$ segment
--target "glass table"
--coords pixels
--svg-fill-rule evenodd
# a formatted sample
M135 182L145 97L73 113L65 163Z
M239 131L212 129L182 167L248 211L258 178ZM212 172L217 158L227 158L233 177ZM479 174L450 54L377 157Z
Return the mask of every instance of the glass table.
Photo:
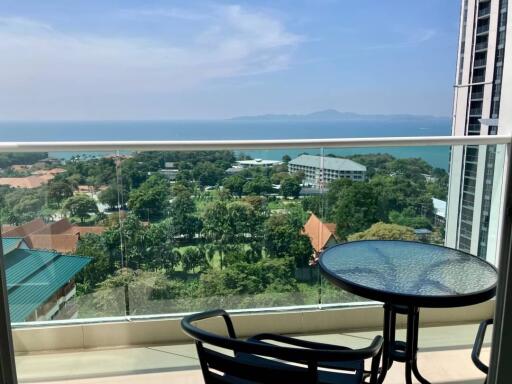
M497 276L497 270L486 261L466 253L445 247L417 242L392 240L364 240L341 244L327 249L320 255L319 264L323 275L334 284L354 294L384 303L384 336L383 359L379 382L382 382L394 361L405 362L406 383L412 383L412 374L422 383L429 383L420 373L417 366L419 315L419 307L439 308L467 306L486 301L495 295ZM395 340L396 314L407 315L407 334L405 342Z

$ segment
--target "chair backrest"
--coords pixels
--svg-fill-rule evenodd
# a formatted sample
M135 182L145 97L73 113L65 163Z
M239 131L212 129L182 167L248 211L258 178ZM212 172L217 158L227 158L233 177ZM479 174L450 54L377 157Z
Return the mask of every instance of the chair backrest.
M224 383L229 384L239 383L246 384L261 383L265 384L278 383L311 384L320 382L318 364L320 362L339 361L351 361L380 356L380 345L361 350L337 349L314 349L290 347L286 347L268 343L261 343L252 340L246 341L237 339L232 322L228 314L222 310L215 310L187 316L182 321L182 329L194 339L206 384ZM222 336L197 327L191 323L201 320L214 317L223 317L229 337Z
M215 383L248 383L283 383L312 384L318 382L317 377L316 366L310 370L307 366L294 365L281 361L267 359L259 355L247 354L245 353L236 357L213 350L203 345L203 343L196 341L197 350L206 384Z

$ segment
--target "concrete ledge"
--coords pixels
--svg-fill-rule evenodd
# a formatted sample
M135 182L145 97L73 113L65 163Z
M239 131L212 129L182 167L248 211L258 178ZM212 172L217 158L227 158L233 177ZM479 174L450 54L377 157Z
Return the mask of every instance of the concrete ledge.
M125 346L178 343L191 340L181 330L179 318L167 319L143 320L119 322L91 323L13 329L14 348L17 353L42 352L69 349L113 348ZM352 308L348 307L316 310L301 310L285 312L248 313L232 315L238 335L242 337L262 332L294 334L311 334L335 331L350 331L382 328L383 312L381 305ZM494 300L468 307L441 309L421 309L420 321L423 326L436 325L445 325L469 322L477 322L493 316L494 310ZM224 331L223 321L219 319L204 324L209 328L218 332ZM401 316L396 320L399 325L405 325L405 317Z

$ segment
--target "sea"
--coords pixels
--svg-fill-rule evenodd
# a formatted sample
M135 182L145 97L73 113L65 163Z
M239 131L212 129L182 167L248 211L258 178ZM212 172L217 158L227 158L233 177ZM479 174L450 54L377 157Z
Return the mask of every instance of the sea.
M384 118L364 120L308 121L231 120L199 121L116 121L0 122L0 142L53 141L80 141L185 140L223 140L308 139L410 136L448 136L451 132L451 121L447 118L420 118L390 119ZM279 160L286 154L293 158L302 153L346 156L355 154L388 153L398 158L422 158L434 167L448 170L450 146L422 147L336 148L307 148L268 150L244 150L243 154L256 158ZM50 152L50 156L66 160L74 156L85 154L74 152ZM95 152L86 155L97 157L107 154Z

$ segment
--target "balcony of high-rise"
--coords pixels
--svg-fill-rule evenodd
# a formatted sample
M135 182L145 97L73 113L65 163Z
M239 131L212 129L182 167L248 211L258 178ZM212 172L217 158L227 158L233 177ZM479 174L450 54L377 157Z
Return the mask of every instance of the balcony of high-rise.
M488 25L497 25L489 9L494 0L468 2L469 10L444 2L408 2L390 22L388 5L379 1L344 4L336 2L182 2L107 2L92 0L82 3L30 0L0 5L0 48L9 53L0 58L0 359L0 384L206 383L211 372L216 382L258 384L261 372L267 372L265 384L277 382L270 371L282 367L303 383L367 383L372 369L384 384L412 383L411 372L423 382L450 384L503 383L510 357L506 328L510 318L511 196L511 114L498 103L512 99L505 50L498 54L503 60L500 84L484 82L496 68L486 69ZM247 342L244 348L267 345L253 335L271 334L327 345L328 352L367 347L377 335L384 338L377 365L349 363L339 377L339 361L283 361L285 355L269 359L237 349L224 360L222 347L208 352L214 363L200 359L207 345L195 342L181 322L186 316L219 308L228 311L238 338L221 322L206 322L208 341ZM457 49L459 11L464 25L480 24ZM465 61L459 59L463 80L454 87L455 55L465 51ZM475 343L481 324L493 319L495 324ZM235 367L243 381L218 372ZM493 94L491 110L483 96Z

